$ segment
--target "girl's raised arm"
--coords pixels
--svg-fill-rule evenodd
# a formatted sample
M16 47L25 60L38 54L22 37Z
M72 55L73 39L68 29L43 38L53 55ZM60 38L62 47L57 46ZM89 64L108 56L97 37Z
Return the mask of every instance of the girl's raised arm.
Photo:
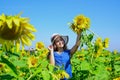
M71 48L70 52L71 56L76 52L80 44L80 40L82 31L81 32L77 34L76 42L74 46Z

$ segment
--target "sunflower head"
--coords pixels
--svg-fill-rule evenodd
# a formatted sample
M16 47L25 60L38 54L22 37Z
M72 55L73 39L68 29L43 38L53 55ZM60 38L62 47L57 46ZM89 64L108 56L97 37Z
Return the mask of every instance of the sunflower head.
M12 44L13 45L18 44L16 45L20 44L24 45L22 46L27 45L27 46L31 45L31 40L34 40L35 38L34 34L32 34L32 32L36 32L36 30L33 25L29 23L29 18L24 18L19 15L20 14L16 15L12 16L13 15L7 15L4 14L0 15L0 41L3 47L4 45L6 46L12 46L8 44L9 45L4 44L7 43L8 43L8 42ZM2 42L3 41L5 42Z
M82 31L84 29L85 30L89 28L90 26L90 19L88 18L83 15L79 15L75 17L72 24L71 23L70 27L74 32L78 33Z
M36 67L38 65L38 61L37 57L33 56L32 56L28 58L28 64L29 68L34 67Z
M109 38L105 38L104 43L104 47L107 48L109 47Z
M39 50L45 47L44 43L42 42L37 42L36 45L36 49Z

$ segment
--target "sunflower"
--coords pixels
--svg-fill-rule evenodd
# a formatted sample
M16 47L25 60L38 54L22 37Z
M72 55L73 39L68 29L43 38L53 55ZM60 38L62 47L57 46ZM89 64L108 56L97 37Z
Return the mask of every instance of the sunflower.
M38 58L34 56L32 56L28 58L28 66L29 68L33 67L37 67L38 65Z
M29 18L24 18L20 16L20 14L12 16L13 15L6 15L4 14L0 15L0 45L1 43L4 48L4 45L7 49L7 51L9 51L11 47L16 46L19 51L20 45L21 43L23 48L25 45L30 46L31 44L31 40L34 40L35 38L34 34L32 34L32 32L36 32L36 30L33 25L32 26L29 22Z
M118 78L114 78L113 80L120 80L120 77L116 77Z
M37 42L36 45L36 49L39 50L43 48L45 48L45 46L43 42Z
M98 37L95 42L95 44L98 48L102 50L104 48L103 45L102 38L100 37Z
M5 66L5 64L0 62L0 70L4 68Z
M116 54L119 52L116 50L114 50L113 53Z
M58 71L55 74L53 74L53 78L56 78L57 79L58 78L58 80L61 79L67 78L68 79L70 77L69 74L62 70ZM58 77L56 78L56 77Z
M37 42L36 44L36 48L37 52L36 52L39 56L40 59L42 59L46 57L47 57L47 56L49 52L48 48L46 48L44 43L42 42Z
M107 48L109 47L109 38L105 38L104 43L104 47Z
M84 28L85 30L88 29L90 26L90 19L86 17L83 15L80 15L76 16L70 26L70 27L74 32L78 33L82 31Z

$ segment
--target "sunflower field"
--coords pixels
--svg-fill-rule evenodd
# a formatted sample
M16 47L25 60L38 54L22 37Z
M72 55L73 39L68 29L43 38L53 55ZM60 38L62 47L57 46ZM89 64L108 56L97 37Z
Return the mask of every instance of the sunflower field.
M29 22L30 19L28 18L21 17L20 14L16 15L9 15L1 14L0 17L0 80L59 80L64 77L70 80L120 80L120 53L115 50L112 52L106 49L109 47L109 38L107 38L103 39L96 34L91 30L90 29L90 19L83 15L79 15L75 17L71 23L69 24L70 30L71 30L77 34L82 31L81 38L81 42L80 46L78 50L73 56L71 59L73 78L69 79L69 75L64 71L62 70L54 71L54 67L56 67L49 64L48 56L47 56L49 52L48 48L45 46L43 42L36 42L35 47L36 45L35 49L25 50L25 46L29 46L32 45L32 41L35 39L35 35L32 33L36 31L35 27L31 24Z

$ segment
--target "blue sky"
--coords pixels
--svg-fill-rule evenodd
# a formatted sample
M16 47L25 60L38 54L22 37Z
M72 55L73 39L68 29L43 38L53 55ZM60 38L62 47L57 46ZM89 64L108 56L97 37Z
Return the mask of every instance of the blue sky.
M116 49L116 50L120 51L120 35L119 37L120 31L119 32L120 28L120 0L5 0L0 0L1 5L0 6L0 15L3 13L9 15L15 15L21 13L19 12L23 12L22 17L29 17L30 19L30 23L35 26L35 27L37 30L38 31L34 33L36 37L36 40L32 42L33 44L31 47L34 47L34 45L36 42L40 41L44 42L46 46L50 45L50 38L53 33L58 33L69 36L69 39L68 48L70 48L74 45L76 37L76 34L69 29L68 23L71 22L72 22L73 18L78 15L81 14L85 15L85 16L90 18L91 22L91 26L90 29L96 33L98 35L103 38L103 39L107 37L110 38L110 44L108 49L112 51L112 50ZM29 47L25 47L28 48L30 48Z

